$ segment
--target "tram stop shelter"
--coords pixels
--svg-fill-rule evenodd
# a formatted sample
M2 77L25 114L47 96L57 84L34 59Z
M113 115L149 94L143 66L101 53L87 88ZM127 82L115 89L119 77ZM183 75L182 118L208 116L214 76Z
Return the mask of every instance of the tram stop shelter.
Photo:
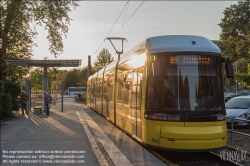
M15 66L19 66L24 67L24 66L33 67L43 67L43 91L48 91L48 75L47 71L48 67L59 67L57 68L64 67L78 67L80 66L82 61L81 59L77 59L57 60L32 60L14 59L5 59L4 61ZM62 112L63 110L63 97L62 98ZM31 107L29 104L28 109L32 108ZM45 108L44 105L43 103L43 108ZM30 96L29 100L31 98ZM30 92L30 90L28 91ZM28 93L30 94L32 93ZM63 96L63 94L61 95ZM31 103L30 101L29 103Z

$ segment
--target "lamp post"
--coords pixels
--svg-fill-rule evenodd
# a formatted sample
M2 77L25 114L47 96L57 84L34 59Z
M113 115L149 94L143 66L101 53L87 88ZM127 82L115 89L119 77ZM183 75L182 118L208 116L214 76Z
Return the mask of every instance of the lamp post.
M68 94L70 97L70 76L69 78L68 82L69 80L68 90Z
M236 93L238 93L238 82L236 80ZM236 73L237 75L237 70L238 64L239 63L235 62L236 69Z

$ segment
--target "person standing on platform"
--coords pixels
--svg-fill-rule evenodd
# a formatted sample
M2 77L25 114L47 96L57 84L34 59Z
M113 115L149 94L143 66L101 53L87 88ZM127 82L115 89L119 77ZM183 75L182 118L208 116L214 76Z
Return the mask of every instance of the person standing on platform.
M24 115L24 111L25 109L27 116L28 114L27 107L27 103L29 98L27 94L26 94L24 90L21 91L21 97L20 95L21 101L21 102L22 115Z
M46 108L46 115L50 116L49 115L49 111L52 99L52 98L49 94L49 93L45 91L44 95L44 99Z

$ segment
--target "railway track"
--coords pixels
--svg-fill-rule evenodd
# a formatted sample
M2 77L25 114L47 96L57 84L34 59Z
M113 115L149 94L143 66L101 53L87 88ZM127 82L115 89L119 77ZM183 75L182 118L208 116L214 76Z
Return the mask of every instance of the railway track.
M160 159L168 165L171 166L203 166L201 165L208 166L233 166L237 165L242 166L250 166L250 161L240 160L242 161L233 160L229 160L226 156L222 157L222 151L221 153L217 151L203 152L176 152L160 151L156 151L149 149L148 148L149 151ZM222 150L226 151L224 150L231 151L235 151L238 149L232 149L228 147L227 148Z
M145 148L165 163L170 166L203 166L201 165L208 166L236 166L234 165L241 166L250 166L250 154L248 151L235 148L228 145L228 146L220 150L215 151L203 152L175 152L155 150L150 149L146 147ZM242 131L241 129L237 129L238 131ZM243 131L247 131L244 128ZM237 139L233 139L237 141L239 140Z
M238 147L238 148L233 147L228 144L228 146L220 150L200 153L196 153L172 152L160 151L156 151L149 149L148 150L168 165L175 166L198 166L202 165L209 166L209 165L214 166L229 166L233 165L244 166L250 166L250 153L248 144L249 145L250 144L249 137L241 136L234 136L233 139L234 145ZM235 131L247 133L250 133L250 129L248 128L237 128L233 130ZM244 148L237 145L241 145L241 144L245 145ZM246 151L246 146L248 147Z

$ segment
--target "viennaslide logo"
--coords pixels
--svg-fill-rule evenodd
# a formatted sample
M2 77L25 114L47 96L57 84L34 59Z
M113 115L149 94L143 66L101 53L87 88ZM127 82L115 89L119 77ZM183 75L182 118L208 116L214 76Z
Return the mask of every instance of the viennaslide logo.
M220 157L222 160L226 160L231 161L238 163L242 161L249 161L250 163L250 159L247 155L247 150L243 150L245 151L239 149L239 147L235 150L221 150L220 153Z

